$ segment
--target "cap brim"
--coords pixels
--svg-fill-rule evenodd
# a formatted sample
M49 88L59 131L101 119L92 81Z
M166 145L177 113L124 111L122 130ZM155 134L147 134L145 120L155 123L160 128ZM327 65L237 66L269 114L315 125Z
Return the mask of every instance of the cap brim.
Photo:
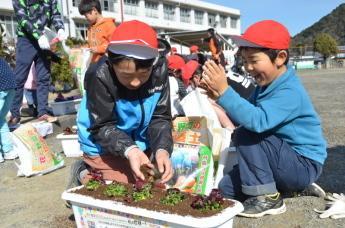
M158 49L155 49L150 47L134 44L109 44L108 49L108 51L112 52L112 53L126 56L138 59L152 59L157 58L159 54Z
M239 47L248 47L261 48L264 46L261 46L257 44L256 44L244 39L240 36L236 35L233 35L229 37L231 38L231 39L234 43L235 44Z

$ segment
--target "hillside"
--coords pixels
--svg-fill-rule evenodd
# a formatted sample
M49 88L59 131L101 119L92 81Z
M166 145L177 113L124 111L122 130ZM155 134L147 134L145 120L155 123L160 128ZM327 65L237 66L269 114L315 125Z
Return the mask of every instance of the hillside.
M318 33L327 33L333 37L337 41L338 45L345 45L345 3L340 5L329 14L320 19L320 20L311 26L304 30L299 33L292 38L292 46L296 46L298 44L312 45L315 38Z

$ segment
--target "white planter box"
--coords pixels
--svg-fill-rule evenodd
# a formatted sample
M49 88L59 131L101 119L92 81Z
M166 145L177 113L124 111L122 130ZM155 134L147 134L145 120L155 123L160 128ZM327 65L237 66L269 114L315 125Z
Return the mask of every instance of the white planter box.
M56 139L62 140L61 141L62 147L66 157L78 157L82 156L83 152L80 149L80 145L78 141L78 136L79 135L75 134L66 135L63 133L56 135Z
M199 218L188 216L181 216L179 215L153 211L145 209L128 206L121 203L109 200L100 200L70 192L83 186L80 186L63 192L62 199L69 201L72 205L76 223L78 228L95 227L143 227L179 227L183 228L190 227L219 227L228 228L232 227L233 217L235 216L243 210L243 205L239 202L235 200L235 205L224 210L216 215L205 218Z
M81 99L80 97L79 99L64 101L58 102L54 102L50 103L50 105L52 108L54 116L76 113L78 110L80 105Z

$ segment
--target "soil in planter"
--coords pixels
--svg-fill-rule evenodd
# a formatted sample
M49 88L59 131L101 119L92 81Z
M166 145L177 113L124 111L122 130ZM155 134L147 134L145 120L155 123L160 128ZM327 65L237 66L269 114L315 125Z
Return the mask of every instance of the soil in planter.
M217 214L223 210L228 207L234 207L234 201L224 199L223 209L219 210L200 210L194 209L190 206L193 201L194 196L188 193L182 193L186 196L184 200L178 204L174 206L164 205L160 201L165 195L166 191L163 189L155 187L152 188L152 192L153 198L136 202L126 202L123 197L109 197L103 194L106 188L106 185L101 185L97 190L91 191L87 190L85 187L77 190L73 193L75 193L92 197L96 199L105 200L113 200L119 202L121 202L126 205L134 207L144 208L150 210L162 212L172 214L177 214L183 216L189 215L193 217L208 217ZM125 185L129 192L133 191L132 190L132 185Z

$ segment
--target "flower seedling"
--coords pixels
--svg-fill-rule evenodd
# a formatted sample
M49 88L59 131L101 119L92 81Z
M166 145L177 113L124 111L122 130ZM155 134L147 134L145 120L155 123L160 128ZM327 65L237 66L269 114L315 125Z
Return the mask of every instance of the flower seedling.
M135 202L136 202L152 198L152 193L151 191L152 187L152 183L148 183L141 180L139 180L134 184L133 188L132 197L134 201Z
M219 210L223 208L223 206L224 200L222 195L218 189L212 189L211 194L210 192L209 196L196 195L191 205L192 208L200 210Z
M125 196L127 193L127 189L124 185L115 182L107 186L104 192L104 194L108 196L109 197L118 197Z
M184 195L179 189L175 188L171 188L167 190L166 193L165 197L160 200L160 202L166 205L174 206L178 204L183 201L185 197Z
M98 188L103 184L105 183L102 176L102 173L98 171L92 170L91 171L91 181L90 179L86 185L86 189L92 191L96 190Z

